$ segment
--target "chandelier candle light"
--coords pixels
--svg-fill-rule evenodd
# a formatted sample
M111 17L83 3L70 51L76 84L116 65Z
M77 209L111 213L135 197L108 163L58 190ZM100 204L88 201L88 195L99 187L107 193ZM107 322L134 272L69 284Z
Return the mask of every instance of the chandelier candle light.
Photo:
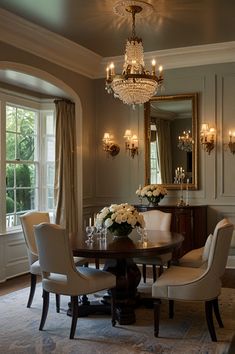
M178 147L181 150L187 152L191 152L192 150L192 145L193 141L191 135L189 134L191 134L190 130L186 130L188 131L183 131L183 132L182 136L179 136Z
M142 104L146 102L157 93L158 87L163 83L162 66L159 66L159 72L157 77L156 70L156 60L152 59L152 65L151 72L145 69L143 48L142 39L136 36L135 29L135 16L140 13L143 9L149 8L152 9L150 4L140 1L121 1L116 4L114 9L118 15L124 16L131 14L132 16L132 35L128 39L126 44L125 57L122 74L116 75L114 63L111 63L106 69L106 89L108 93L112 93L126 104L131 104L134 108L136 104Z

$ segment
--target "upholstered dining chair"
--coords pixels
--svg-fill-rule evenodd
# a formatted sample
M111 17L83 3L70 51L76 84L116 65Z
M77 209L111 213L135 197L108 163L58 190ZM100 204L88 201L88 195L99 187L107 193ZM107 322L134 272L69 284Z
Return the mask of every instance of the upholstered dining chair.
M207 238L204 246L196 249L194 249L188 252L182 257L179 260L179 266L192 267L196 268L199 267L207 267L207 263L211 244L213 235L217 233L218 228L219 228L228 223L228 219L224 218L224 219L220 220L215 227L213 234L210 234Z
M171 221L172 214L163 212L159 210L151 210L142 213L145 223L145 227L147 230L151 230L170 231ZM143 278L144 282L146 282L146 265L152 265L153 277L153 281L156 281L157 276L156 273L156 266L160 267L159 268L159 276L163 271L163 266L168 263L168 267L172 258L172 252L157 256L153 258L134 258L134 262L138 264L142 264L142 268Z
M173 318L174 312L174 300L187 301L204 301L207 325L212 341L217 341L213 320L213 309L218 323L220 327L223 327L223 323L220 316L218 303L218 299L221 289L221 278L225 270L231 240L234 226L228 222L215 230L215 234L213 235L206 269L204 268L199 268L172 266L163 273L152 286L152 297L155 299L154 304L154 333L157 338L159 331L159 320L161 299L165 299L169 300L169 310L170 318Z
M116 282L116 276L108 272L87 267L76 267L73 260L72 251L70 247L69 238L65 230L58 225L46 223L43 223L34 227L39 257L40 264L42 272L43 300L43 306L41 320L39 330L43 330L44 325L46 320L49 306L49 294L52 293L71 296L72 320L70 334L70 339L74 338L77 322L77 318L79 314L78 296L97 292L106 289L110 289L112 295L111 300L112 326L115 326L116 320L115 292Z
M40 211L30 211L21 216L20 217L23 233L25 239L27 251L29 266L31 277L31 283L29 296L27 304L27 307L31 307L36 288L37 276L41 276L41 270L40 265L38 259L38 253L36 243L33 226L39 224L43 222L50 222L49 213ZM84 258L76 257L74 260L77 265L87 265L89 260ZM59 313L60 305L59 296L57 296L56 307Z

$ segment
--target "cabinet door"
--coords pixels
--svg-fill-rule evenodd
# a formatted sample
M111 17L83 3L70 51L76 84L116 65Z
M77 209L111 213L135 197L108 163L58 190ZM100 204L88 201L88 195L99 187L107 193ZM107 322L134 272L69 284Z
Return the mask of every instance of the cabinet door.
M191 209L176 209L174 215L174 231L180 233L184 236L184 240L180 249L178 253L179 253L179 257L183 256L186 253L193 248L193 232L192 228L193 222L193 213Z

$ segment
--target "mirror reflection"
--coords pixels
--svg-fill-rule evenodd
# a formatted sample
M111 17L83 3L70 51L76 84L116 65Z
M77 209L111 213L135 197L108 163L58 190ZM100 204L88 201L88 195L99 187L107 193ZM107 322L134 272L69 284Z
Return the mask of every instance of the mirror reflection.
M149 102L145 104L145 136L146 144L145 148L146 158L145 164L146 168L146 184L154 183L167 185L167 189L179 189L181 183L187 183L189 188L193 189L197 189L197 163L196 159L197 153L197 93L181 95L153 97Z

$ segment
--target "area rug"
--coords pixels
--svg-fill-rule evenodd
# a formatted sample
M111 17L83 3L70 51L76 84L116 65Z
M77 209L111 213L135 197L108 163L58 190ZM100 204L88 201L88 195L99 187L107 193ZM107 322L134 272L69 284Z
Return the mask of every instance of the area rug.
M0 297L0 353L39 354L43 353L90 354L143 354L156 353L167 354L171 353L182 354L221 354L232 353L231 344L235 331L235 289L223 288L220 298L221 315L224 322L224 328L219 328L215 322L218 343L212 343L210 338L205 320L203 303L190 303L176 302L174 319L168 319L168 302L162 302L159 339L153 336L153 310L143 307L136 309L136 323L132 325L118 325L111 327L110 315L98 315L79 318L74 341L68 338L72 319L66 315L68 297L61 297L61 311L58 315L55 310L55 297L51 295L48 317L43 331L38 330L40 320L42 300L41 295L41 284L38 284L32 307L28 309L26 305L29 289L23 289ZM101 298L102 294L96 294L96 299Z

